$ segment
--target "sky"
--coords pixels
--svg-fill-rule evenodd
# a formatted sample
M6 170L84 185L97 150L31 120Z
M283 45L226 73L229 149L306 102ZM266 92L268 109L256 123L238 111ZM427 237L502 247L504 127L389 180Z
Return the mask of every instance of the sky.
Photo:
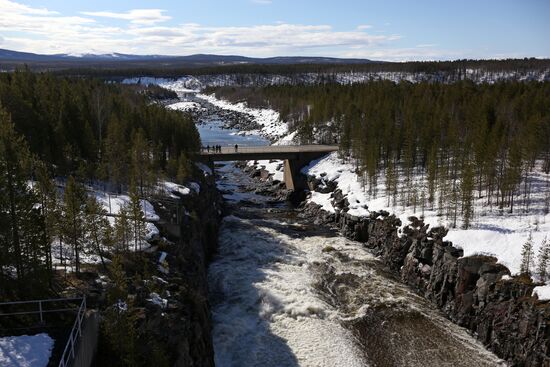
M89 53L101 54L110 53L181 55L201 53L258 57L283 56L323 56L395 61L420 60L446 60L468 58L497 58L550 57L550 0L315 0L181 0L177 1L97 0L84 2L60 0L0 0L0 48L46 54L66 53L78 55Z

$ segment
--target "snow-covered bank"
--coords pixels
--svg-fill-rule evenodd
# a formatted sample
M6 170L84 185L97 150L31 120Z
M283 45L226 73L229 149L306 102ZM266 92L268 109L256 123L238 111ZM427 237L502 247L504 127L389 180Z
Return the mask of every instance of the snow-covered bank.
M0 337L0 366L11 367L46 367L49 362L54 344L54 341L48 334L42 333L29 336L28 335L5 337Z
M248 108L245 102L237 103L232 103L217 98L213 95L197 94L196 97L205 101L221 109L248 115L252 117L253 121L257 123L260 127L258 130L246 131L247 134L253 134L265 136L272 140L277 140L288 134L288 127L286 123L280 120L280 116L279 113L271 109L266 109Z
M197 111L201 109L201 108L200 104L195 102L189 101L179 101L181 102L174 103L167 106L167 108L186 112L193 111Z
M544 192L534 189L532 200L539 205L533 205L529 213L518 212L511 214L506 211L490 210L483 205L483 200L477 200L475 204L475 219L469 229L451 228L446 239L452 241L455 246L460 247L464 250L464 256L482 254L494 256L515 275L520 271L522 247L531 232L533 237L533 254L538 254L539 248L544 238L550 234L550 214L543 214L542 205L544 198ZM384 177L380 177L378 182L377 197L372 197L361 184L354 165L340 160L335 152L323 158L315 161L302 170L303 174L316 177L323 183L335 182L349 203L349 209L348 214L359 217L366 216L372 211L384 210L395 214L406 225L410 216L424 217L424 221L432 227L437 226L451 227L453 223L438 214L436 210L424 209L423 213L419 205L414 211L412 207L392 206L386 194ZM321 206L328 212L334 212L332 193L324 193L314 192L308 200ZM548 178L542 173L537 173L543 183Z

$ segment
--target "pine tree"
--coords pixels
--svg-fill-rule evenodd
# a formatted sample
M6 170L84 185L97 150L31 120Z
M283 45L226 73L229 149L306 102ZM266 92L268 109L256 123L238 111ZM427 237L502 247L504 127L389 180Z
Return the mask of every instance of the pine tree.
M142 244L145 238L146 234L146 223L144 213L142 209L142 202L138 194L136 186L132 183L130 186L130 193L129 191L130 201L129 211L130 219L130 229L134 243L134 251L141 250Z
M138 185L139 192L140 196L144 197L148 188L154 184L152 169L151 154L150 144L145 137L145 132L141 129L139 129L133 134L130 153L131 159L131 181Z
M106 269L106 265L104 257L104 248L110 247L111 243L111 227L106 217L107 214L106 210L102 208L95 197L89 197L87 200L85 209L86 215L86 223L85 232L86 246L88 250L98 255L104 268Z
M51 246L55 238L61 235L61 224L62 212L59 197L55 183L50 177L48 170L44 164L40 162L37 162L37 170L38 181L35 187L41 204L41 208L45 223L44 240L44 246L46 253L46 261L47 265L50 269L53 267L52 254L53 250Z
M86 200L86 194L83 185L77 182L72 175L70 176L67 181L64 194L64 211L63 230L65 234L65 239L71 247L74 254L75 273L80 273L80 255L84 239L85 219L84 212Z
M531 274L531 270L533 263L533 250L532 233L530 232L527 240L523 246L522 253L522 259L520 268L520 272L523 274L529 275Z
M540 246L539 250L537 268L537 275L539 276L540 280L544 282L548 279L548 273L547 273L550 260L550 243L545 236Z
M123 265L121 255L119 254L115 254L109 267L109 271L110 277L113 283L112 287L109 289L108 296L109 303L113 304L121 300L125 301L128 295L128 282L126 272Z
M472 167L470 163L466 163L462 173L461 187L462 199L462 207L463 225L464 229L468 229L473 215L474 208L473 204L474 196L473 198L474 182L474 173Z
M129 216L130 216L128 205L124 204L126 205L121 206L120 210L115 220L114 231L114 241L117 251L128 251L131 238L131 232Z

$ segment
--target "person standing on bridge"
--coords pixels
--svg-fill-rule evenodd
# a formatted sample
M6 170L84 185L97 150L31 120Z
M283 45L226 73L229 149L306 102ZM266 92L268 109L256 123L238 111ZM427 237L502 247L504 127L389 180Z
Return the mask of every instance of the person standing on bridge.
M238 144L235 144L235 152L238 152Z

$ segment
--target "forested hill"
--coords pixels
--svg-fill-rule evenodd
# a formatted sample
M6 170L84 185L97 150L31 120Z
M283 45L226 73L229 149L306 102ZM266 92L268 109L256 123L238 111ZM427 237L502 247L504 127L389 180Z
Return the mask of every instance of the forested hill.
M26 71L0 74L0 108L8 113L16 130L28 142L29 150L59 175L69 175L77 172L84 178L99 178L116 184L127 183L133 155L141 151L152 171L173 174L177 170L178 160L189 152L198 150L200 144L198 132L190 119L151 102L147 95L151 90L136 91L135 87L107 84L97 80L57 77L50 74L39 74Z
M472 215L473 196L486 198L486 204L512 211L517 209L520 189L522 194L522 210L528 211L531 186L529 175L532 171L550 172L550 82L501 82L491 85L464 81L450 84L426 83L395 83L384 81L351 85L332 84L312 86L273 86L262 88L221 88L209 90L218 97L236 101L246 100L251 107L268 107L277 110L304 143L339 141L342 154L356 158L358 171L370 193L375 197L379 178L384 180L387 196L405 206L416 205L438 208L455 222L459 212L464 217L466 228ZM427 178L426 187L415 186L413 178L416 174ZM547 191L545 211L550 210L550 185ZM450 210L446 203L453 203Z

